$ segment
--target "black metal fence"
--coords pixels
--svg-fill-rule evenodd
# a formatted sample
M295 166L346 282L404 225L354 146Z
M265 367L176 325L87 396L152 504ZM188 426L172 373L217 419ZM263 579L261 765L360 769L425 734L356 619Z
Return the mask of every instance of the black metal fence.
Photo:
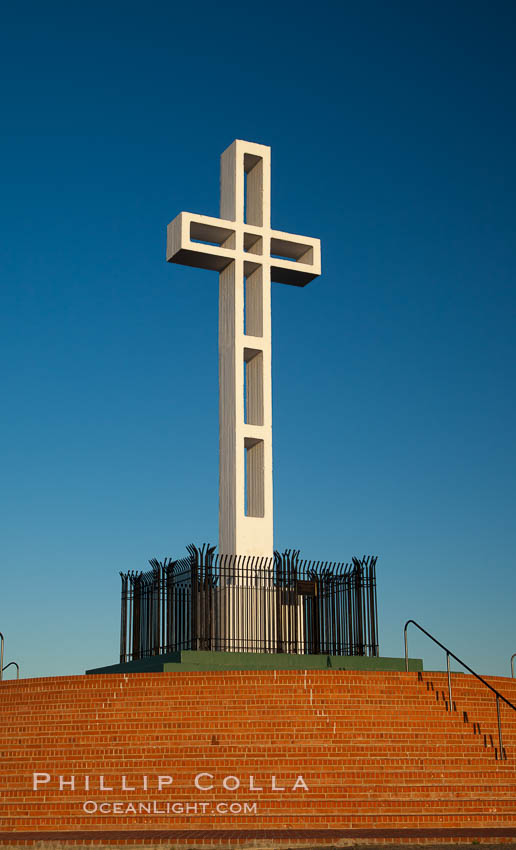
M189 556L178 560L150 560L150 571L122 573L121 636L120 661L127 661L179 650L214 650L225 651L378 656L378 631L376 589L376 557L353 558L351 563L314 562L301 559L297 550L274 554L274 558L216 555L213 547L205 545L199 548L192 545L187 548Z

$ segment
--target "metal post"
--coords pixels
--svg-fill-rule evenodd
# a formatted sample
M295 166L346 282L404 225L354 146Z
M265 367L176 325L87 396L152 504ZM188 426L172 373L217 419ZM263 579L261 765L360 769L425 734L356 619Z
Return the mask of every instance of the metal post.
M449 709L451 713L453 710L452 696L451 683L450 660L450 655L448 651L446 652L447 660L447 669L448 681L449 703Z
M3 664L4 646L4 637L2 633L0 631L0 681L2 681Z
M516 657L516 653L511 656L511 675L513 679L514 677L514 660Z
M504 758L504 754L502 738L501 723L500 713L499 698L498 693L496 696L497 715L498 725L499 744L500 758L502 761Z
M405 670L407 673L409 669L408 658L408 646L407 631L408 623L406 623L404 629L405 654Z
M120 662L122 663L128 661L127 654L127 591L128 577L122 573L120 573L122 582L121 605L121 618L120 641Z

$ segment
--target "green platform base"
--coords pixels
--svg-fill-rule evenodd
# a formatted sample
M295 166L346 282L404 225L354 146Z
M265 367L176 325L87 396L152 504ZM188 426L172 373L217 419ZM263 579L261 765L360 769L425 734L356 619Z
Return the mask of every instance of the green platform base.
M241 671L268 670L280 670L331 669L365 671L405 671L405 658L318 655L309 655L204 651L180 651L129 662L86 670L86 674L108 674L158 672L197 672L230 670ZM423 671L422 659L409 659L409 671Z

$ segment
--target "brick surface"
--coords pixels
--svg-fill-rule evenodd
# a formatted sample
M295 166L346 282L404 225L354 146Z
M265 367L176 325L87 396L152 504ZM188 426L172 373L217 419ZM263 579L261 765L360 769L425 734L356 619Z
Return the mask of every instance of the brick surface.
M446 674L314 670L108 675L50 678L4 682L0 687L1 728L0 733L0 843L47 841L119 842L188 842L227 842L222 833L232 832L234 846L259 841L335 842L372 838L389 842L402 835L427 841L446 835L457 840L508 840L516 836L516 713L507 706L501 708L505 758L500 758L495 698L474 677L453 674L453 711L449 711ZM516 704L516 680L495 678L488 681ZM52 778L32 789L34 772Z

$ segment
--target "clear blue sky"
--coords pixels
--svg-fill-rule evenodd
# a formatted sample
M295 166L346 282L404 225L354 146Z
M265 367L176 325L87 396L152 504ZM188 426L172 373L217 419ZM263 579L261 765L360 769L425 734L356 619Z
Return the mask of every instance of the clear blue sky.
M323 276L304 289L273 285L273 391L276 547L299 547L306 557L347 560L354 554L377 553L381 654L402 655L402 623L414 617L481 672L507 673L516 642L515 284L516 8L513 2L263 2L257 6L230 2L55 2L5 5L0 32L0 245L2 382L0 523L0 630L6 635L6 661L17 658L25 675L66 674L118 660L120 570L145 568L148 557L180 556L189 541L218 541L217 274L165 264L165 225L181 210L218 215L219 154L237 137L272 146L272 223L275 228L322 238ZM416 638L411 647L431 667L443 667L443 659Z

